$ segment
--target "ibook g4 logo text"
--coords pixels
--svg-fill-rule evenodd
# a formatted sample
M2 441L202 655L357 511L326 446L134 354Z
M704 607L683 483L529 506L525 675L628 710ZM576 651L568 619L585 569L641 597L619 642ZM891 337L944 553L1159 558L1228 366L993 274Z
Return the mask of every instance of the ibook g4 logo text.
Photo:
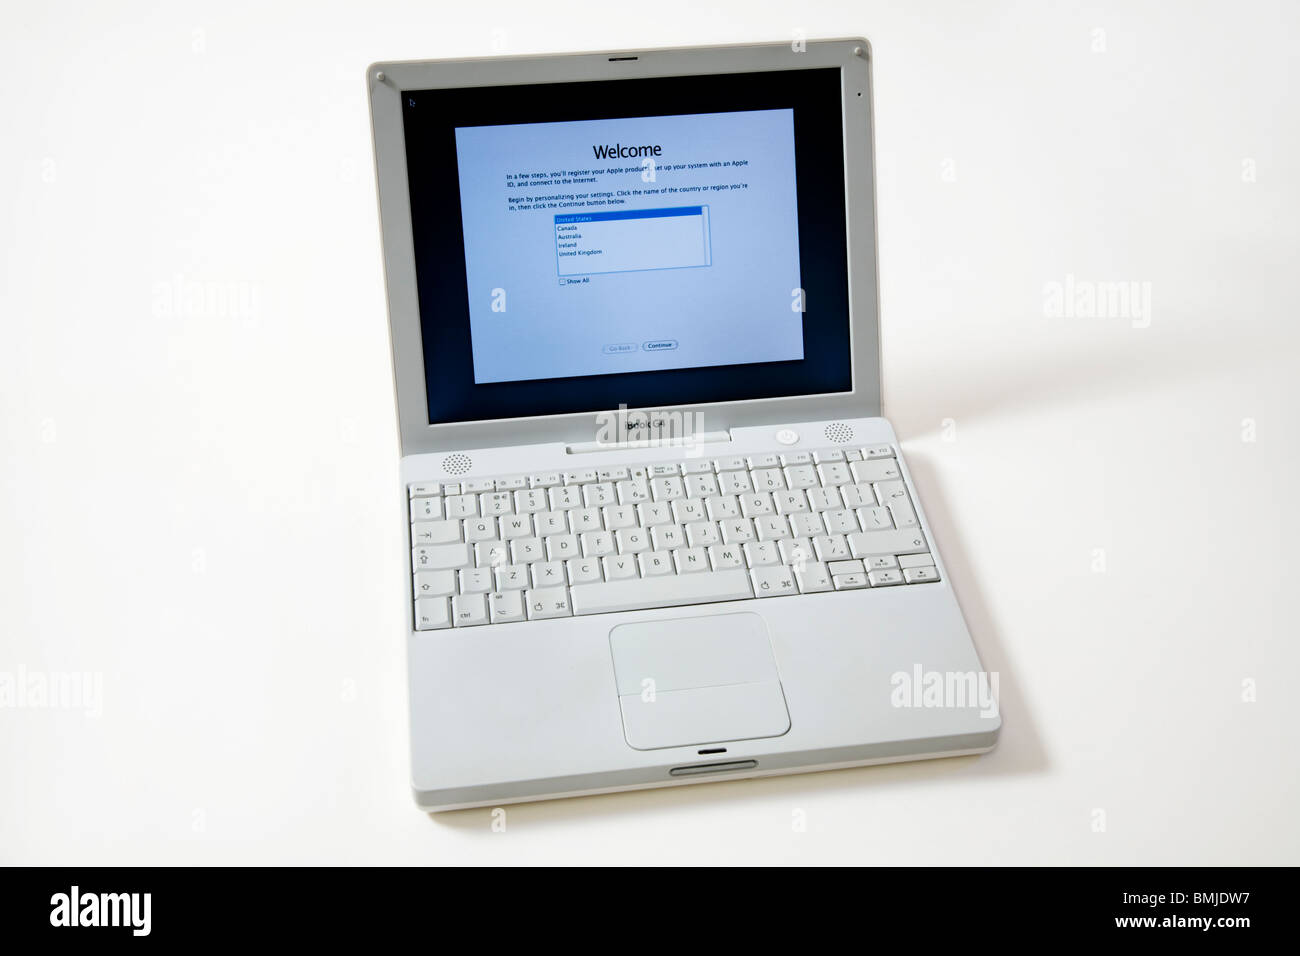
M78 886L74 885L69 893L57 893L51 897L50 924L56 927L131 927L134 936L148 936L151 928L151 893L81 893Z

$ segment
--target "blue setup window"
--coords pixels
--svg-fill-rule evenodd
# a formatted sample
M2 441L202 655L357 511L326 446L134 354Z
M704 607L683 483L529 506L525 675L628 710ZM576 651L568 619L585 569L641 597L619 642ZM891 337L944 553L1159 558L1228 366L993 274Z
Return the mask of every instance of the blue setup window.
M560 277L671 269L706 267L711 265L709 206L690 206L554 215L554 224L558 273Z

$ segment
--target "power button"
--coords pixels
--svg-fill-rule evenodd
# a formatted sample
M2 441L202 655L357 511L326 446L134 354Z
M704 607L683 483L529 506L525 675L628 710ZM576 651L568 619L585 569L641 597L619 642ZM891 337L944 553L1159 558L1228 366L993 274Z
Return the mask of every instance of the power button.
M795 444L799 441L799 437L798 433L791 429L781 429L775 435L776 441L783 445L791 445Z

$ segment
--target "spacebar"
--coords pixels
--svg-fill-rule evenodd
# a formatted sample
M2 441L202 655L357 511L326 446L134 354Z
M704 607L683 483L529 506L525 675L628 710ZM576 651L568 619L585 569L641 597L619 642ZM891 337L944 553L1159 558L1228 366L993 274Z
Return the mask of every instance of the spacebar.
M742 569L728 569L722 571L692 573L577 585L571 587L571 605L574 615L594 614L745 599L754 597L748 573Z

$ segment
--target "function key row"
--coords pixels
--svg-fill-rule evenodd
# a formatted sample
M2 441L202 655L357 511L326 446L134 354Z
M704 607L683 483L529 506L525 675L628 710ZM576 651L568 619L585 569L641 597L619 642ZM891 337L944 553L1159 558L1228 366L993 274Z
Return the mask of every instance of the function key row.
M527 475L520 474L490 478L472 478L457 482L424 482L411 484L408 490L411 498L431 497L500 491L512 491L533 488L543 489L569 485L628 480L644 483L655 478L719 474L726 472L805 465L815 465L876 460L895 457L893 446L883 445L856 449L828 449L811 452L768 453L707 460L663 463L639 466L611 466L562 472L550 472Z

